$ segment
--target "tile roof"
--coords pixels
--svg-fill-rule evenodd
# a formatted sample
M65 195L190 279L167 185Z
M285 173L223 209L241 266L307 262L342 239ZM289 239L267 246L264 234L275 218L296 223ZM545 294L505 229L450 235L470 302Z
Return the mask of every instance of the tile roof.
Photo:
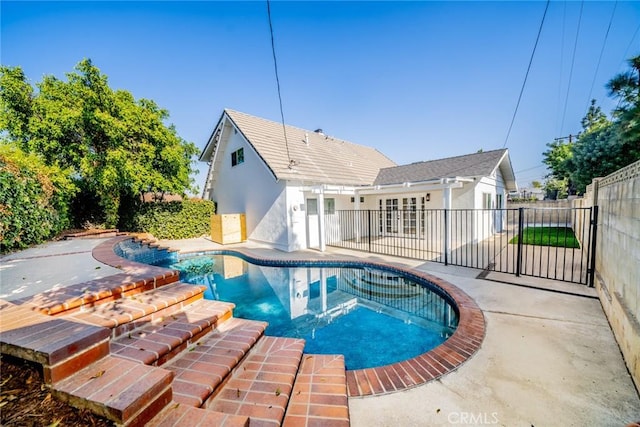
M436 160L419 162L401 166L391 167L381 169L373 185L380 185L399 184L407 182L422 182L440 178L461 177L471 177L488 176L498 167L508 149L494 150Z
M289 156L296 164L290 169L282 124L225 108L225 113L253 147L278 179L295 180L326 184L351 185L372 185L380 169L397 165L380 152L373 148L352 143L316 132L286 125Z

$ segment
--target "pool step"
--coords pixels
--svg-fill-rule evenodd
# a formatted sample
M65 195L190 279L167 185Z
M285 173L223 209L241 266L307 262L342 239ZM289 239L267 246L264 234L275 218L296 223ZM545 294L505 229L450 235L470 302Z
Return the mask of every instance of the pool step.
M232 317L232 311L235 305L230 303L202 299L190 304L181 311L161 318L147 325L122 335L116 339L111 341L111 353L120 357L149 365L160 366L173 358L186 348Z
M203 408L227 414L249 416L251 426L278 426L282 423L302 356L305 341L300 339L263 336L253 347L244 359L229 375L222 386L204 403Z
M179 356L163 366L176 374L173 382L174 400L180 404L197 407L201 406L245 356L251 348L262 336L267 325L263 322L235 318L231 318L220 325L195 344L191 345Z
M338 283L346 283L346 289L339 285L339 289L359 296L365 296L369 298L400 299L418 297L422 292L422 288L417 284L405 281L405 279L397 275L391 273L367 271L357 272L353 270L345 273L344 280Z
M116 338L148 324L161 321L166 317L181 311L190 304L203 298L203 293L206 287L178 282L151 291L116 300L112 302L91 307L69 315L65 318L112 329L112 337Z
M319 355L305 354L299 369L285 415L283 427L317 426L346 427L350 425L344 357L340 355Z
M73 375L53 385L52 393L55 398L67 402L76 408L87 409L120 425L143 425L152 418L170 402L172 395L171 384L173 373L164 369L145 365L113 356L107 356L102 359L79 371Z

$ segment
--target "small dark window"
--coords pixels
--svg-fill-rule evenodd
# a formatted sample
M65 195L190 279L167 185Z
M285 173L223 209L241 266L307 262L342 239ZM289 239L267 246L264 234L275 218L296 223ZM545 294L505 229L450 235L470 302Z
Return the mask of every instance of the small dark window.
M318 213L317 203L317 199L307 199L307 214L310 215L317 215Z
M328 198L324 199L324 208L325 212L324 213L328 215L332 215L335 214L335 200L332 198Z
M231 153L231 160L232 166L235 166L240 164L244 162L244 157L243 148L241 148Z

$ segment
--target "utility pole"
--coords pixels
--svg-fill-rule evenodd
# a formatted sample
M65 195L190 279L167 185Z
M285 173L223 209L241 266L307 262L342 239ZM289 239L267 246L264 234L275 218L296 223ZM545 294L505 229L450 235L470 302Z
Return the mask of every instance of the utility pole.
M554 138L554 141L557 141L564 140L568 138L570 144L571 142L572 144L572 140L574 136L577 137L581 134L577 133L579 134L575 135L569 134L569 135L564 137L560 137Z

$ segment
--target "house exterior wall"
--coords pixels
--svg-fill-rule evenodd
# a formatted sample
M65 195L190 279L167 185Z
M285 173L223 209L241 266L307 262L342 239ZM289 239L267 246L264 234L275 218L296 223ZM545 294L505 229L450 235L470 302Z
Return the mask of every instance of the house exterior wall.
M503 229L505 213L494 209L506 208L506 187L501 171L497 168L493 175L482 177L472 183L466 183L463 188L452 190L452 207L454 211L451 218L452 228L452 240L451 245L454 250L463 244L485 240Z
M254 241L268 244L276 248L284 250L288 248L289 238L288 221L282 221L290 216L287 210L287 193L285 184L277 181L242 135L238 132L230 134L228 143L221 146L215 156L223 156L219 158L216 183L211 197L217 204L217 213L221 214L240 213L246 213L247 239ZM231 153L235 152L242 147L244 154L244 162L235 166L231 165Z
M301 183L287 182L286 187L286 204L287 208L286 221L288 225L287 244L284 250L289 251L304 249L308 247L307 238L306 212L305 205L306 201L304 192Z

